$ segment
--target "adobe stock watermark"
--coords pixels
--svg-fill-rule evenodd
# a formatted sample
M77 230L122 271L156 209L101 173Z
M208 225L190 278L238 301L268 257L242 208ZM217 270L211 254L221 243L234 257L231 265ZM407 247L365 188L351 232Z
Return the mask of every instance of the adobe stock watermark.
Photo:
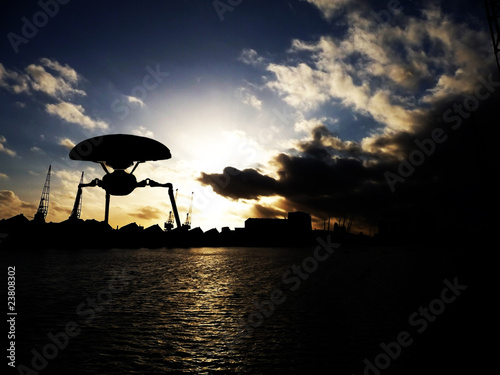
M380 26L391 22L392 18L401 14L403 9L403 7L398 0L389 0L387 3L386 9L383 9L376 12L371 10L371 15L373 16Z
M68 347L70 340L75 338L81 334L83 328L92 322L96 317L96 313L102 312L107 304L109 304L117 294L121 293L134 277L124 269L120 273L115 271L113 277L108 283L106 287L97 292L96 297L88 297L76 307L76 313L79 319L75 321L68 321L62 330L55 333L49 332L47 336L48 342L40 349L34 348L31 350L32 356L30 367L21 363L16 367L19 374L24 375L37 375L48 367L49 361L53 360L64 350Z
M422 139L415 139L414 142L416 146L409 154L407 159L401 161L397 168L397 173L389 171L384 172L384 176L389 188L393 193L396 189L396 184L405 182L415 171L420 166L435 152L437 145L443 143L448 139L448 135L444 129L437 127L432 130L430 138ZM472 112L476 111L480 107L480 102L488 99L500 84L500 82L494 81L490 73L487 79L481 76L477 78L480 84L476 89L473 96L470 94L464 97L462 101L454 103L451 107L444 112L442 117L445 123L450 124L451 130L456 130L460 128L464 120L470 117Z
M327 235L326 243L320 236L316 240L318 244L313 251L313 255L305 257L299 265L295 264L283 272L281 278L283 286L285 284L290 291L295 291L299 289L303 281L307 280L318 268L321 264L329 259L340 244L331 242L331 236ZM271 316L279 305L283 304L287 299L286 289L284 292L281 288L276 288L270 292L269 299L261 301L254 300L255 310L246 317L246 319L240 318L239 323L241 331L236 335L226 340L226 343L230 349L234 349L236 345L251 337L255 329L263 325L266 318Z
M26 16L21 17L22 24L20 34L22 35L12 32L7 33L7 37L16 55L19 51L19 46L22 44L26 44L38 34L39 30L48 24L49 20L57 15L60 9L60 5L67 5L71 0L39 0L37 3L41 10L36 11L29 20Z
M421 334L428 328L429 324L435 321L437 317L444 313L447 305L453 303L460 294L467 289L467 285L460 285L456 276L452 282L446 279L442 282L447 286L440 292L440 297L431 301L427 307L420 306L418 310L411 314L408 319L410 326L416 328L416 333ZM415 341L411 333L405 330L398 333L395 340L388 343L381 342L380 347L382 351L371 360L365 358L363 362L365 366L363 371L363 375L379 375L391 365L392 361L396 360L401 354L404 348L408 347Z
M243 1L244 0L213 0L212 4L221 22L224 21L224 13L234 11L235 7L239 6Z
M111 104L111 110L122 120L129 116L130 111L133 107L142 106L144 105L144 101L147 97L148 93L156 89L171 73L160 71L160 64L156 64L154 69L149 65L145 67L147 73L143 78L141 84L131 89L130 96L122 96L122 98L114 100Z

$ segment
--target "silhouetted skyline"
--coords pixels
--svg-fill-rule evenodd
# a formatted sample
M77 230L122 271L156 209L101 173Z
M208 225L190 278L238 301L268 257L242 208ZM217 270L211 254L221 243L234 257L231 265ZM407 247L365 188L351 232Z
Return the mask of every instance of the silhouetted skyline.
M481 176L496 174L496 106L500 81L497 71L485 11L481 3L467 1L420 4L411 1L389 2L348 1L327 3L315 0L278 2L254 1L220 8L220 2L160 2L147 7L133 3L117 8L107 3L95 7L69 2L47 10L37 3L9 4L8 11L2 12L0 74L0 219L22 213L30 218L36 211L47 166L53 165L51 200L47 220L59 222L70 216L82 170L86 182L102 177L99 166L68 159L69 150L84 139L105 134L136 134L158 140L172 151L172 159L141 165L136 172L138 181L150 178L162 183L171 182L178 191L179 212L183 221L192 201L192 222L204 229L242 226L247 217L279 218L294 210L311 213L314 227L320 229L327 219L354 215L354 230L368 234L380 220L394 220L411 212L415 220L422 220L442 231L463 227L487 230L492 214L487 208L492 198L491 186ZM115 227L135 221L146 227L166 222L171 209L168 195L161 189L141 189L111 202L110 224ZM103 220L105 199L100 189L87 189L83 194L81 218ZM114 24L123 25L119 38Z

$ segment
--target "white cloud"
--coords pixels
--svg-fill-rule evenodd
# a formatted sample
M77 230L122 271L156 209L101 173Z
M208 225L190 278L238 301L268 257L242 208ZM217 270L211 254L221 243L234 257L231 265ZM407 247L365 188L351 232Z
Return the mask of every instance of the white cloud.
M42 58L39 64L30 64L25 69L25 73L21 73L6 69L0 62L0 87L10 91L16 94L31 94L34 92L42 92L56 99L60 99L75 95L86 96L85 91L76 88L80 80L79 76L75 70L67 65L62 65L58 62L46 58ZM45 69L50 69L50 72Z
M289 54L302 57L301 61L269 64L266 69L276 76L265 84L279 94L290 106L307 113L326 103L337 102L357 113L372 117L383 126L381 134L414 130L423 109L415 107L419 101L433 104L447 96L471 92L478 83L477 78L485 68L484 61L488 55L488 38L485 33L455 22L437 8L432 8L420 17L407 16L404 23L378 25L375 19L363 16L360 11L347 14L348 29L342 38L322 37L314 42L294 40ZM309 1L325 9L335 9L341 2Z
M487 61L492 62L489 37L485 32L455 21L437 7L432 7L423 10L420 16L408 16L403 13L393 16L401 19L381 24L370 14L369 4L361 2L307 0L319 8L327 18L333 18L342 5L349 5L350 12L345 12L346 31L340 37L324 36L314 41L293 40L286 59L282 62L274 62L266 65L266 70L273 74L264 85L275 92L301 115L295 124L295 131L308 133L324 119L320 110L326 105L338 105L351 110L354 117L359 114L370 117L381 125L357 144L344 143L339 139L330 139L332 148L341 150L359 146L359 152L392 158L400 158L402 150L396 149L397 144L389 139L400 132L412 132L418 128L428 108L448 97L474 92L479 83L478 78L489 70ZM248 60L257 55L247 51ZM388 145L381 149L380 144Z
M256 66L263 66L267 64L266 59L265 59L261 56L253 49L251 49L247 48L242 51L238 59L242 62L249 65Z
M55 76L45 70L43 66L32 64L26 68L26 71L29 75L31 79L31 86L33 90L42 92L56 98L64 98L76 94L84 96L85 92L74 87L76 81L70 80L67 79L66 75L59 76Z
M154 133L143 126L139 126L138 128L133 130L132 133L139 136L147 137L152 138L154 137Z
M316 118L314 117L305 119L303 113L299 113L299 117L296 121L294 126L294 130L299 133L302 132L308 135L312 134L312 130L319 126L324 124L327 122L338 122L338 120L334 119L333 120L326 117Z
M308 2L316 6L322 13L325 18L330 19L339 11L343 9L346 5L352 1L349 0L305 0Z
M38 63L28 65L25 70L25 73L20 73L6 69L0 62L0 87L16 94L24 93L32 95L35 93L42 93L58 101L58 104L45 104L45 110L50 114L59 117L67 122L77 124L86 129L92 130L99 129L108 129L108 124L103 120L93 119L84 113L85 109L80 105L68 102L67 99L76 95L81 96L87 95L83 90L79 89L78 85L82 79L76 71L68 65L64 65L52 60L45 58L41 58ZM128 101L144 106L144 104L141 100L133 97L127 97ZM1 151L13 156L15 153L1 145ZM20 108L24 107L24 103L16 102L16 106Z
M52 173L56 178L60 180L60 182L64 184L63 189L68 190L66 188L70 187L75 188L73 187L78 186L79 180L80 180L81 172L61 169L55 169Z
M243 87L241 87L238 91L238 95L241 96L243 103L248 105L260 111L262 108L262 101L260 100L253 94L247 89Z
M77 83L79 79L79 77L76 71L68 65L61 65L59 62L55 61L50 61L52 60L46 58L42 58L41 61L43 65L57 72L68 81L73 83Z
M98 129L102 129L104 130L108 128L108 124L101 120L93 120L88 116L84 114L84 109L81 105L77 105L72 103L65 102L61 102L57 104L47 104L45 108L48 113L59 117L67 122L77 124L81 126L86 129L93 130Z
M38 154L43 155L46 153L40 148L35 146L33 147L31 147L30 150L31 151Z
M0 152L2 152L12 157L14 157L16 156L16 152L4 146L4 142L5 144L7 142L6 138L2 135L0 135Z
M17 94L29 92L29 78L24 74L9 70L4 67L2 63L0 63L0 87Z
M58 144L70 150L76 145L73 141L68 138L63 138L61 139L60 139Z
M329 85L327 80L326 73L312 68L303 62L296 66L291 66L272 64L268 65L268 70L274 73L277 78L273 81L268 82L267 86L281 94L286 102L291 106L303 110L309 110L317 108L321 104L327 101L329 97L328 90Z
M141 107L142 108L144 108L146 105L142 99L132 96L124 95L122 95L123 99L127 102L133 105L137 105Z
M249 95L249 96L245 98L243 102L246 104L251 106L258 110L261 110L262 106L262 101L261 101L254 95Z

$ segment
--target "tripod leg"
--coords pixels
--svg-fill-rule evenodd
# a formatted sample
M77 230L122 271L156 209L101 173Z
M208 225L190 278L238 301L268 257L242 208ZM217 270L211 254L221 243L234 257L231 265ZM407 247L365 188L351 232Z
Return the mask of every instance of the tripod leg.
M173 187L172 184L168 184L168 192L170 199L176 222L177 226L177 228L181 228L181 224L178 212L174 195L173 191Z
M105 211L105 219L104 219L106 224L108 224L109 220L109 212L110 198L110 194L106 192Z

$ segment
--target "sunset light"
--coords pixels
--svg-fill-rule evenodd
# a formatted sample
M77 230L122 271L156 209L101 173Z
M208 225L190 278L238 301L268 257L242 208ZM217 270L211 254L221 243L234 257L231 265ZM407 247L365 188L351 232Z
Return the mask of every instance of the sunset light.
M500 0L155 0L141 1L15 0L0 4L0 260L6 294L4 364L11 373L28 375L271 374L304 375L341 374L361 375L480 374L495 368L493 346L486 344L485 333L492 333L492 259L499 224L496 214L500 104Z

